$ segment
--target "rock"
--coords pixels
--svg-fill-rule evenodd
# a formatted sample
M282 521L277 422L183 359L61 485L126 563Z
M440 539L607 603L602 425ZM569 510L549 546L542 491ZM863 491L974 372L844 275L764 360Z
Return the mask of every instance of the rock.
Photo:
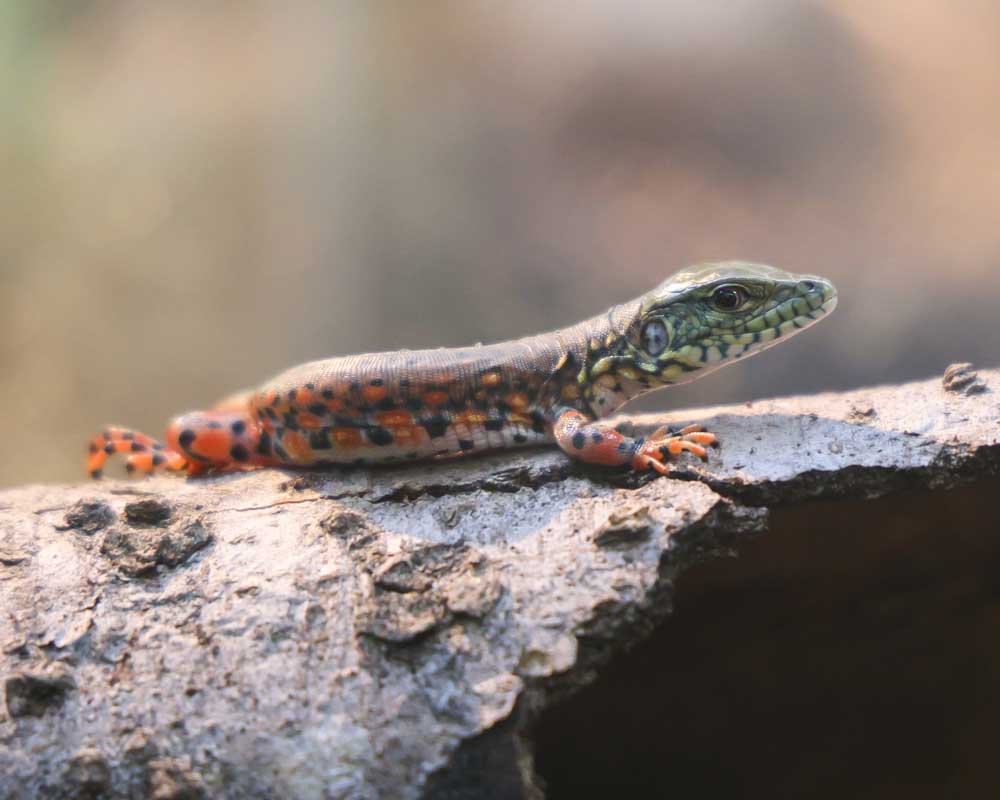
M950 365L946 370L942 381L945 390L957 394L967 395L979 394L988 390L986 383L980 379L972 364L963 362Z
M31 717L40 717L59 708L65 700L68 693L77 687L71 669L66 663L54 662L41 665L20 669L7 676L4 681L4 690L7 713L13 718Z
M532 765L531 727L543 712L592 681L613 657L625 658L671 612L680 576L712 556L736 553L767 526L768 510L819 498L860 501L904 489L922 493L1000 474L1000 372L984 369L978 376L989 391L969 397L943 391L939 381L619 420L645 433L663 424L705 423L723 442L705 464L682 458L669 478L600 470L573 463L554 448L377 470L310 472L267 470L187 480L164 476L145 481L16 488L3 492L0 510L0 671L5 691L0 721L0 796L21 800L53 791L166 798L362 798L475 797L486 784L500 797L542 797Z
M115 514L109 505L101 500L83 499L75 503L66 514L62 526L56 526L61 530L73 530L85 534L92 534L109 526L115 521Z
M77 798L98 798L110 788L111 782L111 768L107 759L100 750L93 748L84 748L76 753L70 760L64 782L69 796Z

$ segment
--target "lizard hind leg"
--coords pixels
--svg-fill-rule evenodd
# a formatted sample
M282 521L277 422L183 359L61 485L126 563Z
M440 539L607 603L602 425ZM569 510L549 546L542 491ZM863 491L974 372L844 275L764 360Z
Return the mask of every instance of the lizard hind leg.
M236 410L231 406L207 411L192 412L173 419L167 429L166 437L168 448L182 455L187 461L189 474L196 475L209 470L222 472L245 469L278 463L271 457L267 434L261 431L258 421L246 410Z

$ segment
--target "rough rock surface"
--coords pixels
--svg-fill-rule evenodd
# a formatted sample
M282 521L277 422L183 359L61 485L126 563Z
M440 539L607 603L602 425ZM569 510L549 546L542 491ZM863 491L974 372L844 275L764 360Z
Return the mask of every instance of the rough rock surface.
M0 797L299 797L540 797L525 731L546 702L587 683L610 655L627 650L670 610L674 580L684 568L708 555L732 550L766 525L766 506L817 498L868 498L903 488L940 488L1000 473L1000 370L979 372L982 389L971 395L946 390L941 380L633 419L640 428L698 420L719 434L723 444L705 465L685 460L673 479L640 478L582 468L552 449L383 470L305 473L271 470L188 481L175 479L21 488L0 493Z

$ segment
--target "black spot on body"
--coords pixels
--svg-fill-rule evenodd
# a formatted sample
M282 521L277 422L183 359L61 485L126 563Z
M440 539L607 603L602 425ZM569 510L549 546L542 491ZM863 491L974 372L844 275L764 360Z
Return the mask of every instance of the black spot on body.
M275 442L273 445L273 450L275 455L281 460L286 462L290 460L287 451L282 447L280 443Z
M276 411L270 406L265 406L264 411L269 418L273 421L278 421L278 415Z
M416 412L422 410L424 407L424 401L418 396L413 396L406 399L403 404L408 410Z
M503 420L494 418L492 418L485 421L484 426L485 430L490 431L498 432L502 430L503 426Z
M284 426L286 429L294 431L299 430L300 427L297 421L295 412L288 412L283 415L284 419Z
M547 421L542 413L538 411L531 411L532 425L532 429L537 433L545 433L548 429L549 426Z
M316 416L323 416L328 413L328 409L324 404L320 403L312 403L307 408L308 412Z
M315 385L312 383L306 383L305 385L305 389L311 392L315 390Z
M309 438L309 445L312 450L327 450L332 449L332 443L330 439L328 428L311 431Z
M459 439L459 446L462 451L468 451L474 449L475 444L472 440Z
M222 424L216 420L210 420L206 425L207 428L215 430L222 428Z
M379 410L386 411L398 409L398 402L393 398L388 396L377 402L376 407Z
M272 442L270 434L266 431L262 431L256 449L258 453L264 456L270 456L272 449Z
M116 448L114 443L110 442L104 446L104 452L109 455L110 455L116 452Z
M585 444L585 436L582 432L578 431L573 436L571 441L574 448L579 450L583 448Z
M603 434L598 431L596 431L591 434L592 441L596 444L601 442L603 438Z
M136 441L131 441L130 451L134 453L145 452L147 448L142 444Z
M125 441L132 441L135 436L134 432L125 432L121 434L121 439Z
M384 385L383 379L379 378L374 378L369 381L370 385L374 387L380 387Z
M154 467L162 466L166 461L166 457L161 453L154 453L152 457L152 463Z
M378 446L384 446L392 444L393 440L393 434L387 429L380 426L375 426L368 428L367 433L369 441Z
M287 392L287 398L289 402L293 402L296 398L297 394L297 389L293 388Z
M240 436L244 434L246 429L246 423L242 420L237 420L232 422L230 427L233 434L237 436Z
M443 415L437 415L420 422L431 438L438 438L444 436L447 431L448 425L448 421Z
M242 444L239 443L232 446L230 450L230 457L237 462L246 462L249 458L249 453L246 447Z
M331 389L327 388L322 391L321 394L322 397L327 400L330 400L334 398L334 393Z
M519 432L514 434L513 439L514 442L519 444L523 443L527 441L527 436Z

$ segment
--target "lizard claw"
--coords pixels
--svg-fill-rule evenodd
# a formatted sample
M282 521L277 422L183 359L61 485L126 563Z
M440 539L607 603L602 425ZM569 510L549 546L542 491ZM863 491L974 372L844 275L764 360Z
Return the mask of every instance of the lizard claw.
M667 427L660 427L648 437L633 457L631 464L633 468L639 471L653 469L665 475L671 471L666 463L668 458L680 456L683 452L688 452L705 461L708 455L707 447L718 443L715 434L707 432L699 425L690 425L673 434Z

